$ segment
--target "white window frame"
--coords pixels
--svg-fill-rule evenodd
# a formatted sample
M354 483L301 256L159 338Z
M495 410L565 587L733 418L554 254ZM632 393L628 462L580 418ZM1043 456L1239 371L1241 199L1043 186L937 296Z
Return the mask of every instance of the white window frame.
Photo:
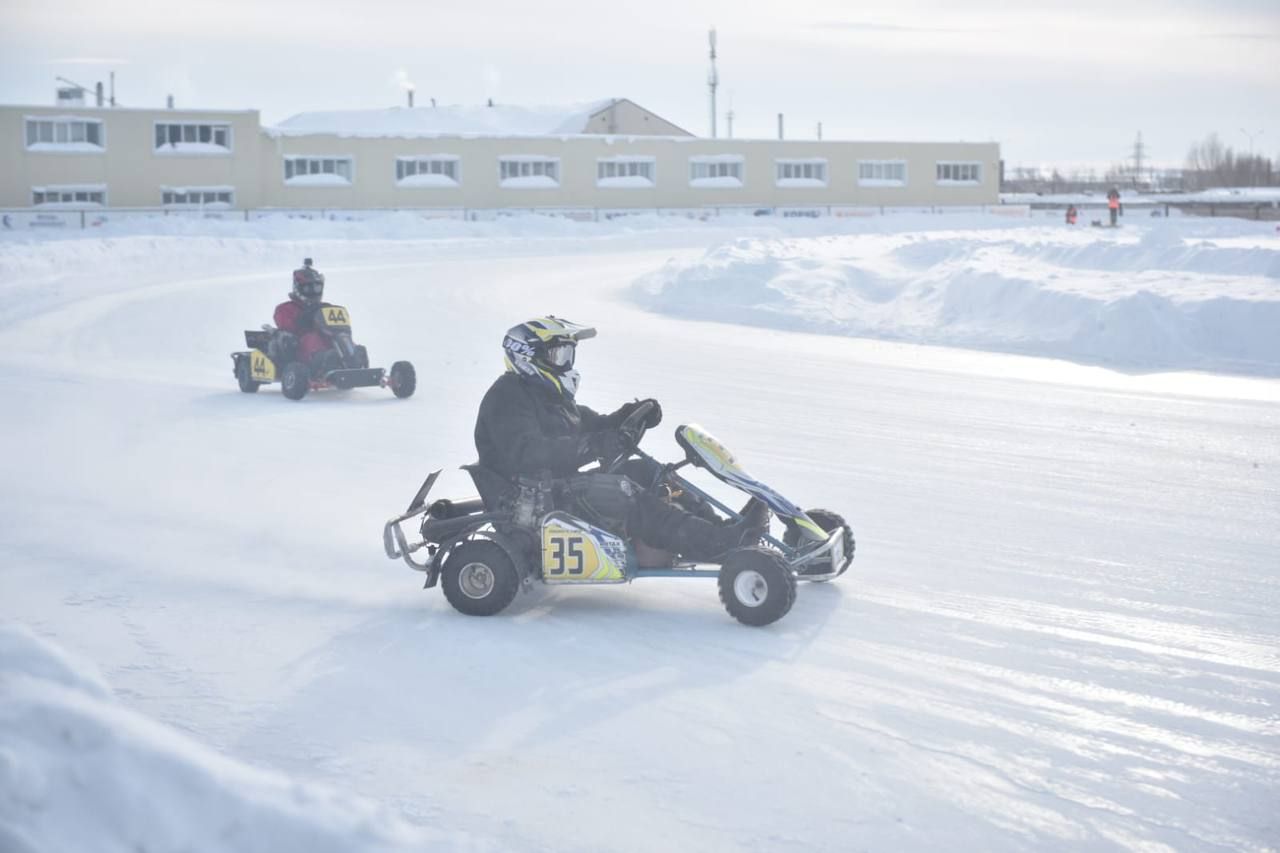
M908 172L907 161L902 159L859 159L857 163L857 185L863 187L906 187L908 182ZM900 167L901 173L901 178L888 176L891 169L896 171L896 167Z
M168 156L227 156L234 153L234 135L231 123L226 121L157 120L153 122L152 142L154 154ZM225 146L219 144L215 141L221 131L227 141ZM162 127L166 129L164 142L158 142L157 137ZM208 129L208 139L203 139L202 129ZM175 141L172 137L177 129L181 138ZM203 146L199 148L185 146Z
M399 155L395 159L394 179L396 186L408 188L455 188L460 186L462 182L460 156L451 154ZM439 180L420 182L412 180L421 176Z
M104 153L107 145L105 122L100 119L74 115L35 115L24 116L23 139L26 151L57 153ZM95 126L99 142L89 142L89 126ZM74 139L75 135L83 138ZM47 135L47 139L40 138Z
M738 189L745 186L745 157L737 154L718 154L716 155L694 155L689 157L689 186L693 188Z
M195 209L233 209L235 205L235 192L232 186L161 186L161 206L166 209L182 210ZM182 197L181 201L176 199Z
M615 156L597 158L596 187L601 188L632 189L644 189L656 187L656 157L636 155L617 155Z
M498 173L499 187L513 189L553 189L561 187L561 158L547 155L500 155L498 159ZM546 178L550 181L531 183L525 180L530 178Z
M941 160L936 162L935 174L936 178L936 184L942 186L979 186L982 182L982 161ZM966 176L972 173L972 177ZM963 174L967 177L959 177Z
M107 184L62 184L37 186L31 188L31 207L42 209L92 209L105 208L107 204ZM50 201L46 198L37 201L37 195L46 196L56 193L60 198L56 201ZM89 195L101 195L98 200L88 199ZM62 195L68 195L72 197L64 200ZM77 196L86 196L83 199Z
M824 188L828 186L829 166L826 158L775 158L775 186L782 188Z
M285 186L334 187L350 186L354 184L355 174L355 158L351 155L336 155L290 154L283 157L284 182ZM300 179L322 175L332 176L338 180L322 182L312 182ZM347 164L347 175L342 175L338 169L338 164L343 162ZM301 161L308 164L307 169L299 173L297 166ZM334 168L328 171L324 167L331 162ZM290 164L293 164L293 174L290 176ZM316 164L320 164L319 170L311 168Z

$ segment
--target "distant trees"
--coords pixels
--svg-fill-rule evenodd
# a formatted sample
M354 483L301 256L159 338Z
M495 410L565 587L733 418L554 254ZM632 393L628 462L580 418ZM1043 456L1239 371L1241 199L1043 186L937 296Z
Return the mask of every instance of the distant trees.
M1277 184L1277 177L1272 160L1261 155L1239 154L1231 147L1223 143L1217 133L1210 133L1204 140L1191 146L1186 157L1184 172L1184 179L1189 189L1199 189L1213 187L1270 186Z
M1201 141L1190 146L1182 169L1138 165L1142 160L1114 163L1100 173L1090 168L1061 169L1054 167L1036 167L1014 166L1002 172L1002 191L1044 194L1103 192L1112 187L1141 192L1170 192L1193 191L1215 187L1280 186L1280 161L1247 152L1238 152L1223 142L1217 133L1210 133ZM1134 151L1142 151L1141 136Z

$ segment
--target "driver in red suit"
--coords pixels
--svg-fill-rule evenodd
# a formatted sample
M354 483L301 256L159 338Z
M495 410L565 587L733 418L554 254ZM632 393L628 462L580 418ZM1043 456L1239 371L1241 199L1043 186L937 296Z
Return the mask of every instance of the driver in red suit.
M315 355L329 348L329 342L316 328L318 310L326 305L322 300L325 279L322 273L314 269L311 258L305 258L303 267L293 271L293 286L288 300L278 305L274 312L274 322L278 332L272 342L272 350L269 354L278 365L283 366L282 362L295 360L310 364Z

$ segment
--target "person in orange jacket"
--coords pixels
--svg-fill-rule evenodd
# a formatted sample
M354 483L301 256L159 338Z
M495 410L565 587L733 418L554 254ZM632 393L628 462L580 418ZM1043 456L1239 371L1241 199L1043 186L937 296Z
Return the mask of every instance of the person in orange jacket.
M1111 227L1116 227L1118 223L1117 220L1120 208L1120 194L1117 188L1112 187L1107 194L1109 212L1110 214L1110 223Z
M1065 218L1066 224L1071 225L1075 225L1077 221L1078 213L1077 209L1073 203L1066 209Z

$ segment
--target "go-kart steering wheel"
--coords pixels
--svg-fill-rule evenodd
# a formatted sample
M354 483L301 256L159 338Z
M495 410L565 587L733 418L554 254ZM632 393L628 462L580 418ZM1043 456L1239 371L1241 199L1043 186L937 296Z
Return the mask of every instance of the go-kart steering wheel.
M638 445L648 427L645 422L655 405L654 401L644 401L617 427L619 433L625 437L635 437L629 443L628 447L615 458L603 466L602 470L606 473L613 473L627 460Z

